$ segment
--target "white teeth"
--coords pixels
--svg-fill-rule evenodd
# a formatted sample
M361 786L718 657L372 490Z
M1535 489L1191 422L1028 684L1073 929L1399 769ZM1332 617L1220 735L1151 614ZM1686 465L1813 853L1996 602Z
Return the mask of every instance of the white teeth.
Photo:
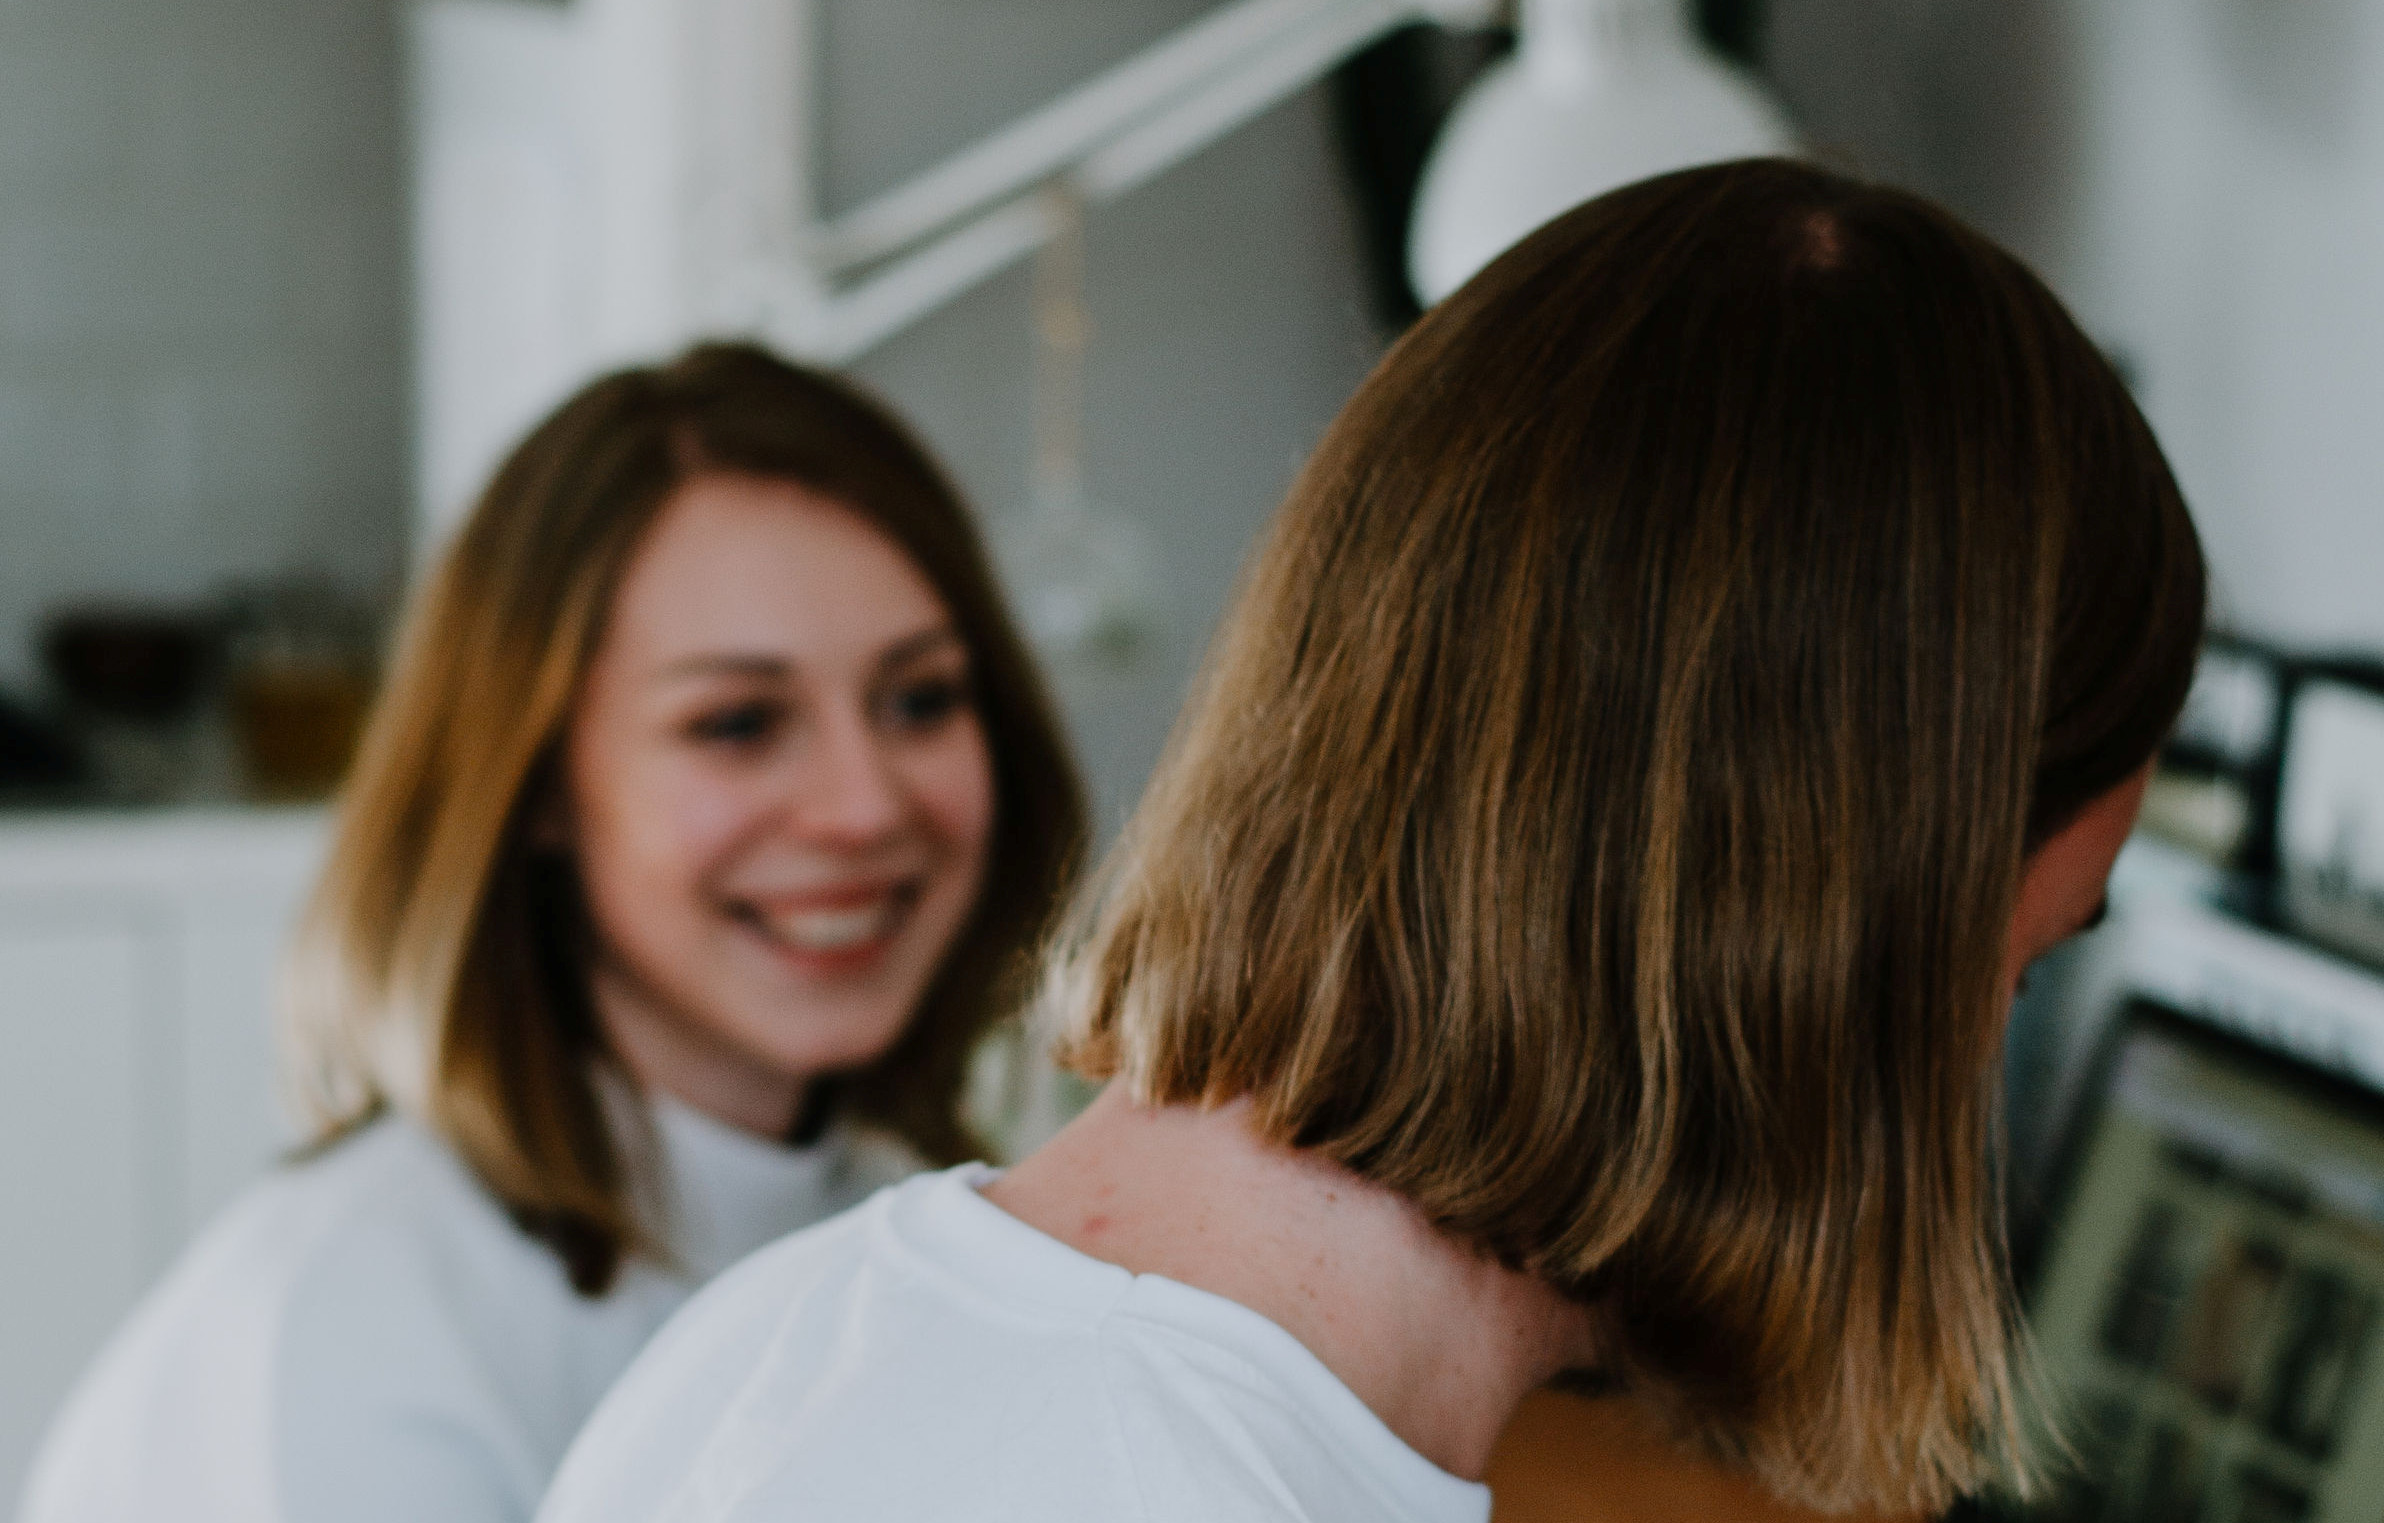
M817 951L838 951L862 944L882 935L888 929L896 909L895 899L891 895L861 908L847 910L789 911L764 915L764 923L773 934L801 949Z

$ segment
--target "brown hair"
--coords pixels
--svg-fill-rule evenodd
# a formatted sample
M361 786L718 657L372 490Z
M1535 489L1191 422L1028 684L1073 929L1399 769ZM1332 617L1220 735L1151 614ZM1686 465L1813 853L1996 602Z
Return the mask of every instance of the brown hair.
M837 1080L839 1105L896 1133L932 1162L956 1161L978 1150L958 1116L967 1059L987 1024L1006 1009L1019 967L1063 888L1083 828L1082 798L1049 700L1001 601L966 508L927 454L885 408L844 382L790 365L751 345L713 343L661 368L624 370L591 383L536 429L504 463L412 609L392 674L345 792L334 847L292 960L293 1079L328 1138L396 1103L438 1129L521 1223L556 1248L583 1294L600 1294L641 1237L627 1169L601 1095L606 1053L585 992L586 911L568 860L536 845L536 815L557 784L557 750L624 568L666 501L691 475L720 470L789 479L851 507L907 553L946 604L966 646L995 774L995 823L980 897L900 1040L874 1064Z
M2028 848L2145 762L2181 704L2203 621L2203 568L2194 532L2158 447L2109 366L2026 269L1926 202L1783 161L1693 169L1626 188L1558 218L1430 313L1386 358L1330 430L1255 561L1156 780L1053 967L1068 1056L1089 1077L1123 1074L1146 1104L1251 1100L1264 1135L1326 1156L1414 1201L1440 1228L1608 1309L1615 1371L1785 1498L1827 1508L1933 1508L2021 1466L2020 1370L1992 1165L2005 941Z

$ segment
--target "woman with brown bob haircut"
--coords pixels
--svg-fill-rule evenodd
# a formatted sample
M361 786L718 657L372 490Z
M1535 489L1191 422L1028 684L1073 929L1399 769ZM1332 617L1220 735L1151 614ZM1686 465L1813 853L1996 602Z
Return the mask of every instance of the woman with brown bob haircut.
M766 1241L835 1213L922 1166L976 1156L960 1104L971 1049L1015 997L1078 844L1080 797L1049 703L1000 601L968 514L940 471L888 411L850 386L741 344L594 381L532 433L503 465L417 602L340 811L336 840L296 954L292 1064L316 1125L314 1148L231 1207L117 1339L55 1432L30 1497L31 1523L158 1519L496 1523L528 1517L572 1433L647 1336L700 1283Z
M1829 1511L1926 1511L2027 1469L2018 1401L2025 1384L1991 1166L2003 1021L2025 964L2089 919L2194 663L2205 599L2198 542L2160 451L2109 365L2021 265L1922 200L1787 162L1693 169L1619 190L1547 225L1420 321L1361 388L1302 475L1250 572L1160 771L1057 961L1051 994L1073 1064L1108 1088L1068 1130L1011 1170L924 1176L770 1250L675 1321L604 1405L557 1479L549 1523L670 1516L691 1523L797 1516L1473 1520L1492 1446L1528 1391L1582 1373L1781 1499ZM930 1446L932 1474L883 1461Z

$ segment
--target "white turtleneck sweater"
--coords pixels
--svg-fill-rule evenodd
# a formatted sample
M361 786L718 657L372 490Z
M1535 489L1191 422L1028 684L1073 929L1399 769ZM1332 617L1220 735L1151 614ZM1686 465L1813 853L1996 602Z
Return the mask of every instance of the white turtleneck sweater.
M665 1099L655 1104L673 1267L632 1258L605 1297L578 1296L553 1252L520 1231L445 1145L414 1122L393 1116L252 1188L205 1232L111 1342L62 1410L33 1469L21 1523L519 1523L531 1516L561 1456L594 1405L657 1327L703 1282L762 1244L842 1210L919 1166L896 1141L839 1127L810 1148L776 1146Z

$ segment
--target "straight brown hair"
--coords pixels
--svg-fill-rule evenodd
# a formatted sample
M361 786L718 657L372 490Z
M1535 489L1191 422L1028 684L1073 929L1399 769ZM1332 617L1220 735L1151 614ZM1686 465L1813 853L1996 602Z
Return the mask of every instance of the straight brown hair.
M901 1038L874 1064L833 1081L845 1112L898 1134L930 1162L956 1162L980 1151L959 1116L967 1059L986 1026L1010 1007L1029 952L1063 890L1084 829L1081 794L1050 700L1005 610L969 514L941 470L888 410L852 386L745 344L709 344L664 367L624 370L591 383L532 432L504 463L410 611L393 670L341 802L334 845L294 950L289 1000L291 1076L323 1139L334 1139L392 1105L414 1112L442 1135L517 1220L556 1250L582 1294L602 1294L629 1250L652 1246L635 1210L636 1177L607 1113L605 1073L620 1074L587 1003L587 912L568 858L539 844L536 819L557 785L557 751L625 566L673 492L698 473L729 472L792 480L857 512L912 558L947 607L972 660L972 688L995 770L995 823L980 897Z
M2023 266L1924 201L1784 161L1694 169L1629 187L1561 216L1428 314L1388 355L1330 430L1255 559L1154 784L1053 962L1066 1054L1087 1077L1123 1075L1146 1104L1251 1101L1267 1138L1321 1154L1413 1200L1440 1228L1605 1309L1614 1374L1786 1499L1828 1509L1932 1509L2026 1467L2017 1398L2024 1381L1991 1159L2004 1008L2001 962L2027 851L2148 759L2183 700L2202 626L2205 575L2195 534L2158 447L2110 366Z

